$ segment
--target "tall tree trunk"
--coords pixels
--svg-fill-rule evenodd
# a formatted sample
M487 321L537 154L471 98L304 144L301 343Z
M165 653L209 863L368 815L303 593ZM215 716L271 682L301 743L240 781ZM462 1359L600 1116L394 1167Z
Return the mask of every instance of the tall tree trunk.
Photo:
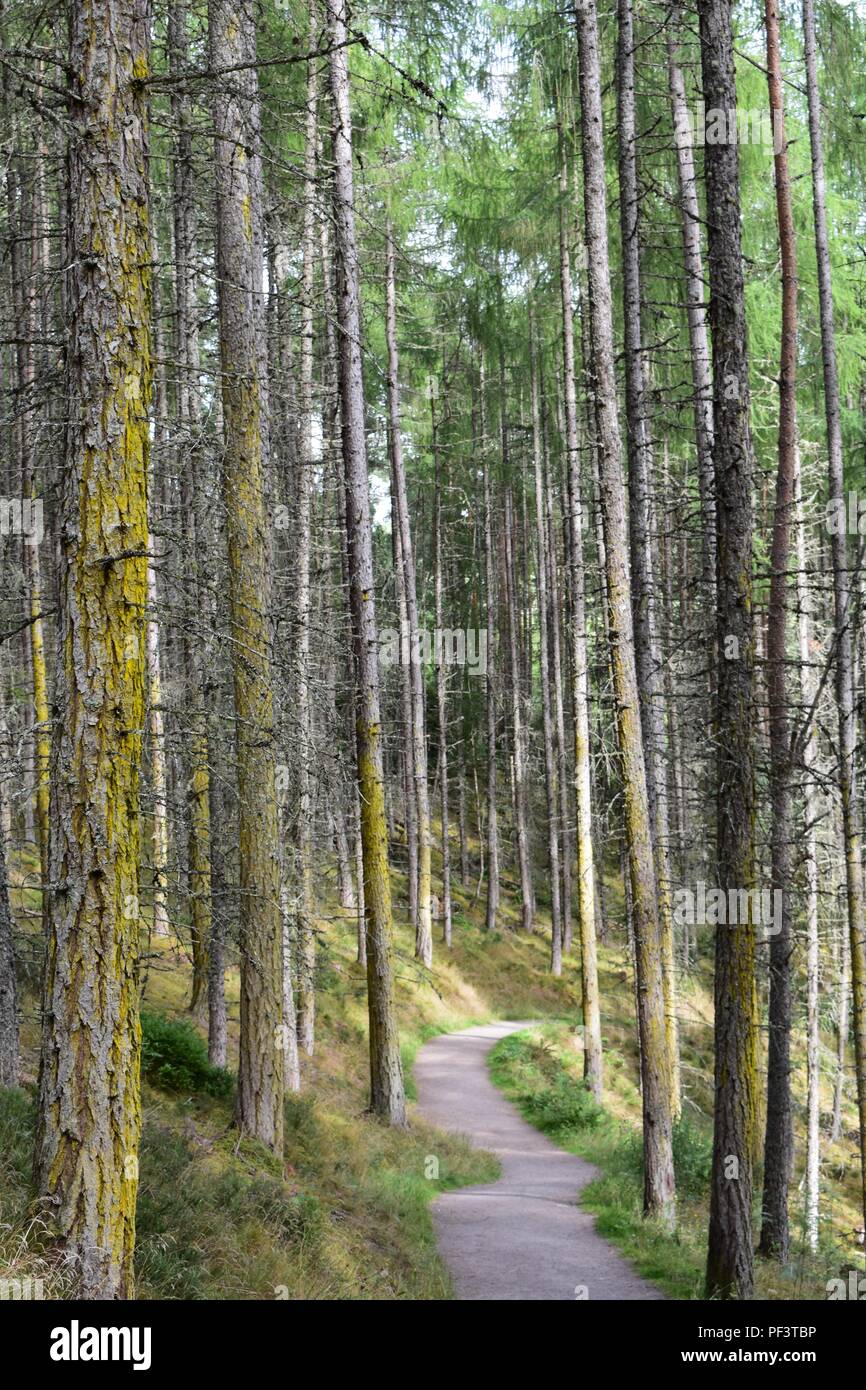
M256 303L261 277L258 80L255 68L255 26L251 7L238 8L227 0L212 0L209 7L210 61L214 69L237 68L228 79L220 79L214 102L218 243L219 317L225 450L221 478L228 533L230 621L237 752L241 973L240 1030L237 1117L239 1128L279 1153L283 1144L284 1053L282 1048L283 994L280 849L276 787L264 497L268 467L267 409L260 306Z
M603 1073L595 917L595 873L593 847L589 723L589 668L587 646L580 465L574 347L571 268L566 213L568 186L563 140L560 133L559 257L565 411L566 473L568 485L568 547L571 600L570 623L574 736L574 775L577 827L577 893L580 942L585 1079L597 1101L601 1099Z
M169 932L168 897L168 791L164 713L162 703L162 648L158 616L159 602L155 556L150 554L147 567L147 596L148 608L146 638L148 729L151 787L153 803L151 841L152 875L152 932L164 938ZM160 324L160 303L158 274L154 274L152 284L152 318L151 337L155 362L154 381L154 425L148 493L149 506L153 508L158 489L155 485L154 455L166 449L168 440L167 423L168 411L164 347ZM152 254L154 266L158 266L157 244L154 237ZM149 529L153 535L152 517L149 517Z
M23 502L30 502L34 496L34 445L32 419L35 410L34 389L36 383L34 341L37 331L37 287L41 268L40 259L42 238L35 233L39 214L38 179L27 178L23 172L23 161L9 158L7 172L12 307L19 329L16 345L17 388L18 393L17 448ZM49 772L51 744L43 616L44 603L38 542L26 538L23 547L23 566L27 591L29 652L32 684L33 721L32 772L34 803L27 802L28 821L32 820L35 803L35 826L40 862L43 926L47 931L49 880ZM31 249L29 264L23 264L22 249L29 242Z
M147 478L151 381L146 79L149 71L149 16L145 5L100 1L72 6L69 51L70 97L67 272L66 435L58 569L58 654L51 786L50 925L45 972L35 1176L44 1214L75 1272L76 1292L87 1299L131 1298L140 1125L138 980L140 835L139 776L145 708L145 622L147 579Z
M604 525L609 619L619 751L622 771L638 988L644 1144L644 1209L673 1228L676 1205L671 1133L673 1100L670 1054L666 1036L663 946L660 929L635 665L626 514L616 390L608 244L598 28L594 0L577 10L585 219L591 337L599 455L600 495Z
M836 1060L832 1116L829 1140L833 1143L838 1142L842 1128L842 1110L844 1097L846 1068L846 1056L850 1027L850 989L851 983L850 960L850 944L848 932L844 928L840 933L838 956L836 1027Z
M505 495L504 558L509 657L513 750L515 827L521 888L521 929L531 933L534 928L534 900L528 820L527 753L519 645L514 542L515 518L512 489L507 487Z
M356 738L366 922L367 969L372 1112L395 1126L406 1126L406 1108L394 997L391 899L384 800L378 658L370 503L365 434L359 275L356 231L348 66L346 56L346 0L326 0L330 43L330 77L334 108L334 213L338 280L337 311L339 334L342 439L346 481L350 593L357 688Z
M399 362L397 349L395 247L393 229L389 221L386 233L386 329L388 360L388 400L393 522L397 527L399 543L398 553L401 566L408 627L411 736L408 751L417 818L418 889L415 955L428 967L432 964L431 875L431 834L425 733L424 674L419 643L419 624L414 557L402 445L399 400Z
M175 140L172 174L172 202L175 269L175 350L177 358L176 404L179 429L176 454L182 505L185 579L189 596L182 641L183 661L188 693L187 799L188 817L188 863L187 876L193 969L189 1009L198 1017L209 994L208 956L213 925L211 885L210 752L206 690L207 652L202 642L200 625L209 606L204 570L207 522L203 494L199 370L200 364L198 310L196 300L196 214L190 96L181 81L172 86L171 111ZM168 17L169 71L176 80L188 68L188 13L185 0L173 0Z
M677 159L681 230L685 271L686 306L690 346L695 432L702 525L701 530L706 613L713 616L715 609L716 560L716 528L714 488L712 379L705 304L705 284L701 240L701 220L694 160L694 146L691 119L687 103L684 76L678 61L676 32L682 17L676 5L671 12L667 32L668 76ZM710 615L710 646L714 637Z
M6 862L6 838L0 832L0 1087L16 1087L19 1080L19 1022L12 912L10 903Z
M717 627L719 650L717 712L717 831L718 887L724 892L752 889L754 880L753 825L755 816L752 577L752 500L753 456L749 425L748 363L739 208L739 160L737 143L708 145L705 151L714 392L715 482L717 529ZM719 926L715 935L715 1109L707 1281L708 1297L749 1298L753 1293L752 1184L758 1106L755 926L750 920L735 927ZM707 109L736 110L736 94L730 0L699 0L703 87Z
M549 644L553 690L553 706L558 792L559 845L561 868L561 929L563 954L568 954L572 945L572 856L565 704L565 680L563 668L562 610L558 569L557 532L554 522L554 501L549 457L547 415L543 408L543 385L540 361L537 361L539 391L542 397L542 465L543 469L546 543L543 554L546 558L549 599Z
M447 670L444 652L441 648L444 625L444 581L442 515L442 494L443 488L435 398L431 392L431 433L434 464L434 588L435 622L440 648L437 667L438 747L438 774L440 786L441 838L442 852L442 893L441 910L444 943L449 950L452 944L451 855L450 835Z
M795 513L797 548L797 604L801 702L810 722L802 740L805 777L804 829L803 833L806 887L807 1057L807 1137L805 1170L807 1239L812 1250L818 1246L820 1182L820 1016L819 889L816 828L822 815L821 799L817 779L818 752L814 718L810 716L817 695L817 680L811 656L812 608L808 578L800 462L798 450L795 454Z
M797 431L796 418L797 298L796 245L786 143L778 0L765 0L769 101L774 139L774 165L782 283L779 395L778 463L771 557L770 593L767 632L767 677L769 705L772 889L781 894L781 923L770 944L770 981L766 1127L764 1153L764 1180L760 1253L786 1264L789 1251L788 1189L793 1159L793 1127L790 1078L790 1054L792 973L791 852L791 774L786 667L790 537L796 470Z
M167 867L168 853L167 781L161 675L159 628L157 616L158 600L155 569L149 560L147 574L148 608L149 612L147 625L148 713L153 809L152 849L153 865L153 930L155 935L165 937L169 932Z
M486 931L496 930L500 898L499 853L497 814L497 669L495 648L496 634L496 568L494 550L494 529L486 421L485 382L483 359L480 374L480 411L481 451L483 478L486 639L487 660L486 679L487 788L486 793L486 831L488 868L486 910Z
M629 526L635 659L645 760L648 807L656 870L658 907L663 956L666 1034L670 1055L673 1112L677 1117L680 1109L679 1050L675 959L669 859L669 827L665 748L665 714L651 527L653 458L643 350L640 253L639 200L636 144L634 30L632 0L619 0L617 68L620 210L623 269L623 300L627 441L629 477Z
M225 1067L227 1063L227 1012L225 994L225 947L227 910L225 902L225 879L223 853L218 843L212 857L212 898L213 906L210 945L208 956L208 1058L212 1065ZM210 778L210 821L215 824L223 824L225 819L225 799L223 786L218 776Z
M834 589L836 664L836 693L839 727L839 778L843 819L855 1054L860 1137L861 1197L866 1224L866 922L861 855L861 833L857 808L855 766L856 726L852 656L852 584L848 567L847 542L844 528L835 528L831 541ZM844 506L844 468L829 247L827 225L825 180L816 56L814 8L813 0L802 1L812 172L813 204L820 312L823 373L828 454L829 494L828 505Z
M542 717L551 901L551 971L556 977L562 974L562 919L561 912L559 842L559 792L550 680L550 615L547 580L547 541L545 485L536 339L534 319L530 313L530 378L533 457L535 492L539 652Z
M311 721L312 717L309 679L310 635L311 486L315 461L313 451L314 279L315 268L317 143L318 135L318 77L315 59L307 64L304 203L299 386L299 445L295 492L294 598L292 664L293 723L292 727L296 777L291 817L297 953L297 1042L307 1055L313 1055L315 1032L315 975L316 941L313 919L314 906L312 848ZM309 49L316 48L318 33L318 4L311 0L309 12Z
M535 910L528 817L527 756L526 738L527 734L521 663L516 570L514 549L515 517L512 488L509 483L505 490L504 567L511 719L513 742L513 801L518 865L521 889L521 926L524 931L533 932ZM504 348L503 337L500 333L498 357L499 377L500 458L503 479L511 477Z

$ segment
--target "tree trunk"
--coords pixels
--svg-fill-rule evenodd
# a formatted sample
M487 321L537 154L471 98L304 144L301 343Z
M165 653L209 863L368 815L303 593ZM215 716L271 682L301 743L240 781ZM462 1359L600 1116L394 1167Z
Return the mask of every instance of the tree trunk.
M616 390L608 245L598 29L594 0L577 9L586 239L591 337L598 438L601 499L605 539L609 621L617 715L618 744L622 771L638 988L644 1142L644 1209L672 1228L675 1223L675 1188L672 1148L672 1075L665 1026L664 971L635 666L626 515Z
M486 831L488 868L485 930L496 930L500 896L499 859L497 813L497 678L495 646L496 634L496 573L494 551L494 530L486 422L485 381L484 365L482 360L480 376L480 407L481 453L483 476L485 587L487 664L486 675L486 725L487 747Z
M839 779L843 818L855 1053L860 1139L861 1199L866 1225L866 923L861 855L861 835L856 797L855 761L856 729L852 660L852 585L848 567L847 542L844 528L836 528L831 539L834 591L836 662L836 693L839 727ZM820 311L823 373L828 453L829 494L828 505L844 506L844 469L827 217L825 181L817 71L813 0L802 0L812 171L813 205Z
M551 903L551 972L558 977L562 971L562 920L561 913L559 843L559 793L550 684L550 617L547 578L547 541L545 485L536 342L534 320L530 313L530 380L532 423L532 439L535 491L538 612L540 678L548 837Z
M0 833L0 1087L13 1087L19 1084L19 1024L13 925L8 886L5 838Z
M790 1078L790 1047L792 995L791 828L791 774L786 667L790 537L796 469L797 430L796 421L797 299L796 245L786 143L780 45L778 0L766 0L767 61L770 111L774 136L774 165L782 283L779 397L778 463L771 557L771 572L767 640L767 678L769 707L772 889L781 893L781 923L770 944L770 981L766 1127L764 1153L764 1180L760 1253L786 1264L789 1252L788 1189L793 1159L793 1127Z
M663 956L666 1036L670 1053L673 1114L680 1115L679 1053L676 980L669 858L669 827L665 751L665 714L651 530L653 455L647 399L643 351L635 101L635 44L632 0L619 0L617 67L620 210L623 269L623 300L627 441L629 477L629 526L635 659L645 760L648 807L656 871L658 907Z
M176 400L178 427L176 458L182 502L185 579L189 595L182 640L184 670L187 684L188 745L187 750L188 867L187 877L193 968L189 1008L195 1016L200 1015L209 991L208 955L213 927L211 887L210 754L206 692L207 654L201 642L201 622L209 604L203 571L207 547L205 539L207 510L203 498L199 372L200 360L195 260L196 238L196 213L190 96L180 81L172 89L171 112L175 133L172 193L175 271L175 350L177 358ZM188 14L185 0L174 0L168 15L169 71L176 78L188 68Z
M264 497L268 468L267 404L264 391L265 367L257 292L261 279L258 77L254 67L244 67L219 85L213 105L218 229L219 318L225 451L221 478L228 533L230 622L237 753L241 970L240 1033L237 1116L239 1128L281 1154L283 1142L284 1053L282 1048L283 990L280 849L276 787ZM255 58L255 29L251 11L237 9L226 0L211 0L209 11L210 59L213 68L240 67Z
M314 294L318 117L318 78L316 61L308 62L307 73L299 387L299 444L294 503L295 540L292 669L293 721L293 753L296 775L290 821L294 854L293 877L298 963L297 1042L307 1055L313 1055L315 1034L315 974L316 948L312 862L311 705L309 676L310 654L310 630L311 490L314 465L313 438ZM309 16L309 49L316 48L318 33L318 4L311 0Z
M51 784L50 925L45 972L35 1176L43 1212L74 1271L77 1295L89 1299L131 1298L140 1123L138 986L140 833L139 777L145 709L145 622L147 579L147 478L151 381L146 79L149 71L149 17L145 5L100 0L94 5L72 4L69 53L70 97L67 278L66 427L58 570L58 655Z
M676 30L680 20L680 11L676 6L671 12L667 34L668 74L677 159L681 228L685 274L686 306L690 346L695 432L702 525L701 530L706 611L709 616L715 612L716 530L713 460L713 430L712 379L705 304L705 284L701 240L701 218L694 161L693 133L682 70L677 60ZM710 646L713 646L712 615L709 627Z
M388 862L381 741L378 654L370 504L365 434L358 257L357 253L348 68L346 57L346 0L326 0L330 43L330 77L334 108L334 212L338 278L337 311L339 334L342 439L347 499L346 517L350 579L350 594L357 689L356 739L365 903L372 1112L395 1126L406 1126L406 1109L394 997L391 894Z
M601 1100L603 1072L595 918L595 873L593 849L589 725L589 669L587 647L579 438L574 353L572 288L566 214L568 187L564 150L560 148L559 266L562 313L562 333L568 493L568 545L571 604L570 621L574 739L574 776L577 828L578 919L581 948L581 968L585 1079L595 1098Z
M807 1132L805 1175L806 1199L806 1234L811 1249L816 1251L818 1243L820 1180L820 1018L819 889L816 827L823 813L817 779L818 750L814 719L810 718L803 739L803 765L805 774L804 839L807 946L806 964L807 1002ZM807 712L811 711L816 698L817 684L811 653L812 608L807 568L800 460L795 452L795 494L797 553L797 604L801 702Z
M528 820L527 753L521 670L519 649L516 577L514 562L514 534L515 524L513 494L510 485L505 492L504 558L509 654L509 662L513 747L513 767L514 781L513 798L518 861L521 889L521 929L531 933L534 928L534 902ZM508 476L506 455L506 476Z
M419 642L419 624L415 569L402 445L399 400L399 368L397 351L395 249L393 230L389 221L386 233L387 249L386 288L386 329L388 360L389 445L391 468L392 506L392 525L396 523L398 538L397 552L401 567L408 628L411 738L407 749L417 817L418 887L415 956L428 967L432 964L431 877L431 835L425 734L424 675Z
M717 627L719 650L717 712L717 833L718 887L725 893L754 887L753 832L755 814L752 579L752 499L753 458L749 424L748 363L740 228L738 147L735 143L707 145L705 152L707 191L714 393L715 485L717 525ZM715 1113L707 1281L707 1297L750 1298L753 1291L752 1216L752 1166L755 1153L758 1097L755 926L750 920L735 927L719 926L715 935ZM704 97L708 109L736 110L736 97L730 0L699 0Z
M451 950L452 939L451 860L449 790L447 670L444 651L440 649L437 667L438 751L438 774L440 786L441 840L442 850L442 897L441 910L444 944ZM431 393L431 430L434 465L434 584L435 622L440 647L444 628L444 581L442 519L442 491L441 464L435 403L435 396Z

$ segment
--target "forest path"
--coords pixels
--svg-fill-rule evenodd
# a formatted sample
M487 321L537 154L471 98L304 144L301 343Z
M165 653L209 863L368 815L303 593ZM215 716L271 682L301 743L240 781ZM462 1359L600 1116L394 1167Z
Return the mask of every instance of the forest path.
M489 1079L486 1056L503 1037L533 1025L511 1021L497 1022L434 1038L420 1049L414 1067L420 1113L434 1125L464 1134L472 1144L497 1154L503 1171L495 1183L458 1189L439 1196L431 1209L440 1253L450 1272L457 1300L574 1300L578 1286L585 1286L589 1300L648 1300L664 1298L661 1292L643 1280L595 1230L593 1216L577 1207L579 1192L599 1174L593 1165L561 1149L525 1121Z

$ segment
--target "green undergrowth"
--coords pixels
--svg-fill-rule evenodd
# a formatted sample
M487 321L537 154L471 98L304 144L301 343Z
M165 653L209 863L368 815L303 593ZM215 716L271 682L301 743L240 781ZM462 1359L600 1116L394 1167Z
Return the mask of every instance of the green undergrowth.
M454 883L453 949L446 953L437 929L432 970L416 962L403 873L394 871L395 988L410 1115L409 1131L390 1131L368 1115L366 974L356 961L356 921L338 906L333 872L320 883L322 915L317 924L315 1055L301 1057L302 1092L287 1099L284 1161L239 1135L232 1123L239 1019L239 976L234 964L226 975L229 1053L227 1070L210 1067L203 1024L188 1013L191 968L182 911L178 935L149 941L143 992L143 1114L136 1263L138 1296L159 1299L447 1299L452 1291L433 1239L429 1202L446 1188L496 1179L494 1159L419 1120L411 1069L419 1048L431 1037L495 1019L538 1019L530 1035L507 1038L494 1053L494 1073L531 1120L557 1141L595 1161L603 1174L585 1193L602 1232L674 1298L700 1297L703 1274L712 1077L712 1002L709 967L683 981L680 1009L686 1123L676 1135L681 1227L674 1242L641 1218L640 1098L630 965L622 932L611 931L598 950L605 1059L604 1110L597 1108L580 1083L579 962L569 957L559 979L549 971L549 923L543 915L533 936L520 932L519 887L506 876L498 931L484 930L484 897L475 884ZM62 1297L65 1285L51 1256L30 1186L38 1048L39 914L31 885L36 865L13 863L10 877L22 961L22 1086L0 1094L0 1278L44 1278L46 1297ZM843 1138L826 1149L827 1237L817 1260L800 1258L790 1271L760 1270L762 1297L823 1297L824 1279L846 1259L838 1239L857 1223L856 1114L846 1105ZM618 884L612 876L605 890L616 920ZM804 1071L794 1038L797 1076Z
M606 1054L605 1105L598 1105L582 1080L582 1047L572 1025L557 1020L504 1038L489 1054L490 1076L527 1119L560 1146L597 1165L600 1175L583 1190L580 1204L595 1215L597 1232L613 1243L644 1277L658 1285L669 1297L680 1300L703 1299L712 1144L711 1120L691 1103L674 1127L673 1147L678 1199L678 1227L673 1236L642 1213L643 1159L638 1090L630 1084L628 1060L611 1049ZM824 1234L819 1250L812 1255L792 1231L793 1258L787 1267L756 1261L756 1296L760 1299L827 1299L827 1282L845 1266L846 1250L829 1234ZM609 1108L614 1100L618 1113Z

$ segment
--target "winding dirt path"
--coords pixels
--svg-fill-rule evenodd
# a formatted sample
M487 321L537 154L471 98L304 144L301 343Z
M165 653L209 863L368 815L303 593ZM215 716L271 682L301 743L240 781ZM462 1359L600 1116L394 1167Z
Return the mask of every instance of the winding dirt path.
M594 1229L594 1218L576 1205L580 1191L599 1174L594 1165L564 1151L527 1123L490 1080L485 1057L501 1038L532 1025L521 1022L498 1022L435 1038L420 1048L414 1069L421 1115L437 1126L464 1134L474 1145L496 1153L502 1165L502 1176L492 1184L458 1189L438 1197L431 1208L439 1249L449 1270L458 1300L648 1300L664 1298L660 1291L644 1281Z

